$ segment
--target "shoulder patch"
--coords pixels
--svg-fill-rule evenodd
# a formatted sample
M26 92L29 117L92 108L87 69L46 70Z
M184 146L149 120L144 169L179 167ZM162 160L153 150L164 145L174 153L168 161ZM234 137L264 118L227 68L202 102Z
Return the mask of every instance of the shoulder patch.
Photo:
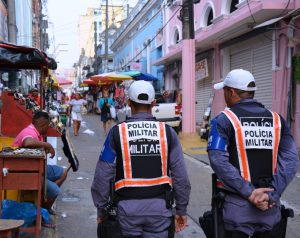
M110 144L112 134L112 130L110 130L103 146L101 153L99 157L99 160L104 161L108 163L114 163L116 156L116 152L111 149Z
M217 120L215 117L211 122L211 128L208 140L208 143L207 150L214 150L227 151L227 149L228 141L221 136L218 131L217 126Z

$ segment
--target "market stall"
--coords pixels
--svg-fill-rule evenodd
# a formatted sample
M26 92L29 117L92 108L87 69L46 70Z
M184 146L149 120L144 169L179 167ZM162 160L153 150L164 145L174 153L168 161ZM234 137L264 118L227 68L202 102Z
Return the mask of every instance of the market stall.
M34 110L44 109L45 105L45 101L46 79L48 75L48 69L56 69L57 65L55 61L47 56L44 52L42 52L37 49L29 47L15 45L3 42L0 42L0 71L17 71L26 69L39 70L40 74L39 86L40 96L40 105L36 105L39 107L30 106L28 105L29 101L22 97L20 98L12 92L7 91L2 94L2 104L3 102L1 113L1 132L2 136L10 137L14 137L26 126L31 123L32 117ZM55 136L60 137L60 133L56 132L58 131L50 127L47 136Z
M3 171L3 175L0 181L0 187L2 191L0 194L0 201L3 199L17 199L20 193L15 190L34 190L38 191L35 198L37 210L37 218L34 226L26 229L22 228L21 232L34 232L36 237L40 237L41 225L40 208L42 196L41 197L42 185L42 179L45 175L46 154L42 153L37 156L35 154L29 156L24 154L24 149L17 154L15 150L3 150L3 147L11 146L14 137L24 128L32 122L32 117L34 112L45 108L45 92L47 88L46 78L48 74L48 69L56 69L57 65L55 61L42 52L37 49L29 47L13 45L5 42L0 42L0 72L10 72L24 70L39 70L40 80L39 78L39 99L35 102L30 98L19 93L8 90L2 93L1 127L0 146L1 146L0 163L1 171ZM57 131L57 128L49 128L47 136L56 137L60 137L61 133ZM38 97L38 92L33 92L31 96L35 93ZM5 168L6 174L4 173Z

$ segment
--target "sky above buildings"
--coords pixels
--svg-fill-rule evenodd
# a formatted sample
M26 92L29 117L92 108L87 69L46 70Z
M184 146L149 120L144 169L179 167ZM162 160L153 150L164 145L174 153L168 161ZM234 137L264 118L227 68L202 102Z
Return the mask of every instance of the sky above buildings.
M49 36L50 48L48 51L49 54L54 54L55 59L59 62L58 67L61 68L71 68L74 63L78 62L80 52L79 45L78 32L78 28L79 16L86 14L87 7L99 7L102 1L96 0L48 0L47 10L44 14L48 15L49 26L48 30Z

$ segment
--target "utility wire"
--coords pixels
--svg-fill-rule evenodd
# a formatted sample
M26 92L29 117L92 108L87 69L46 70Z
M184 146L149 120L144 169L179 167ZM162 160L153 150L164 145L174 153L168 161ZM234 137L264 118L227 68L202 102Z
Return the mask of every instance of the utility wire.
M249 0L245 0L247 1L247 5L249 10L249 12L252 18L254 25L257 25L257 23L252 12L250 5ZM278 38L274 40L264 33L262 33L264 37L270 41L271 42L275 42L273 41L277 42L278 40ZM287 9L287 7L289 3L288 3L286 7Z
M152 39L151 38L149 44L151 44L155 39L163 30L173 18L177 13L178 11L182 9L182 5L181 7L177 9L164 25L162 27L155 35ZM116 71L118 71L122 70L123 67L126 69L126 67L128 67L130 63L134 62L138 57L138 56L142 54L142 53L148 46L149 45L145 46L144 47L144 48L138 52L138 54L133 57L129 62L121 68L117 68ZM163 7L153 16L155 16L167 5L163 5Z
M288 3L287 3L285 8L284 9L280 14L281 17L286 11L290 3L290 0L288 0Z

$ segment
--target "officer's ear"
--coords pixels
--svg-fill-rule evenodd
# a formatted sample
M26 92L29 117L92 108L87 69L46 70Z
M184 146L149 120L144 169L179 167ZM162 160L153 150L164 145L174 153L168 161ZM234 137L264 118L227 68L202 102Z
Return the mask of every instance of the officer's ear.
M157 100L155 98L151 104L151 107L159 105L157 103Z

